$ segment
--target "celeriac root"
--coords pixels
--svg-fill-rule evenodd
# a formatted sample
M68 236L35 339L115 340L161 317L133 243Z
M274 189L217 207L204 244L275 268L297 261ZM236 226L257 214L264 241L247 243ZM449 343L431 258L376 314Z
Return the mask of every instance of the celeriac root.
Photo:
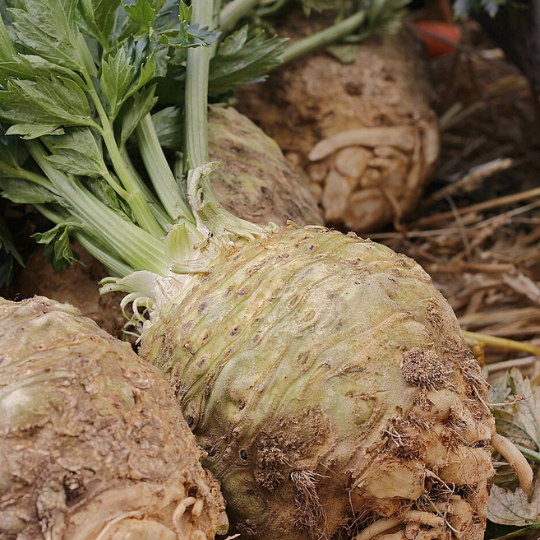
M276 70L265 84L242 88L238 94L238 108L262 127L265 132L277 141L293 168L302 174L307 185L323 209L325 223L363 233L371 231L393 221L399 222L402 217L413 211L437 161L439 150L439 136L436 116L429 106L431 92L426 66L413 33L404 29L397 38L369 39L360 44L355 62L344 64L326 52L320 52ZM276 25L277 32L293 39L314 33L325 17L311 16L307 21L300 14L292 12Z
M157 371L137 357L129 345L112 338L74 308L41 297L18 303L0 299L0 525L0 538L10 540L23 537L35 540L109 540L133 538L172 540L205 540L227 531L227 519L218 483L201 465L200 451L178 408L173 392Z

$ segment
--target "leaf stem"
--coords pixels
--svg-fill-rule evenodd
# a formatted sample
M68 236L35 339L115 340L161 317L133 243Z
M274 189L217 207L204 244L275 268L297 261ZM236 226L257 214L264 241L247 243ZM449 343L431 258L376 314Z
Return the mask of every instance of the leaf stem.
M283 64L288 63L315 50L329 45L353 32L353 31L367 20L367 11L360 11L336 24L321 31L299 40L286 47L282 57Z
M140 177L132 162L128 152L125 146L123 146L120 152L123 160L131 176L137 184L150 210L163 229L166 230L167 226L172 225L171 219L154 195Z
M42 176L31 171L21 168L17 167L13 167L5 163L0 161L0 170L4 171L8 175L15 178L26 180L46 188L50 190L52 186L49 180Z
M172 172L162 149L150 114L148 114L139 123L136 129L136 134L139 145L139 149L142 158L155 190L163 206L173 222L184 221L194 224L195 222L190 208L182 198L180 189Z
M140 227L155 237L160 238L163 236L164 232L152 214L136 182L132 177L126 165L123 160L115 139L112 125L100 99L95 89L93 81L86 67L82 72L84 78L87 84L87 88L102 124L98 128L102 136L117 175L128 194L124 197L132 210L135 218ZM88 48L81 45L79 48L84 50ZM114 190L117 186L115 184L111 184Z
M130 265L137 270L148 270L165 276L168 270L165 261L165 254L163 242L156 242L154 237L134 224L121 218L112 210L100 202L89 192L82 185L77 177L65 174L55 169L48 160L46 152L37 141L27 141L27 148L34 159L49 179L55 188L65 199L78 217L110 245L113 252L115 252Z
M209 65L213 50L213 47L201 46L188 50L186 72L186 114L185 127L186 131L185 142L185 157L186 169L195 169L209 161L208 146L207 117ZM211 28L213 21L213 0L199 0L193 4L192 24L197 24L201 27Z
M238 22L240 20L250 12L261 0L234 0L228 3L220 12L220 30L222 34L222 38L226 34L232 31Z

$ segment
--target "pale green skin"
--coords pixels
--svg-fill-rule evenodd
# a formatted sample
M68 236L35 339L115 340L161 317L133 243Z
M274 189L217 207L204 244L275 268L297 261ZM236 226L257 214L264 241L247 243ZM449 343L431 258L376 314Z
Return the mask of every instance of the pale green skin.
M213 538L224 517L224 504L217 482L200 465L200 454L193 437L179 411L169 386L157 370L141 361L127 344L112 338L74 308L41 297L18 303L0 299L0 540L112 540L120 538L166 540L190 538L200 530L199 540ZM192 504L175 522L173 515L176 508L191 495L203 501L200 516L192 515Z
M302 494L290 479L291 471L310 471L316 474L317 494L326 517L316 524L323 535L331 536L351 513L351 484L362 490L361 480L383 446L383 435L393 419L406 417L415 399L424 390L413 375L403 372L401 366L407 351L418 350L437 356L443 382L435 376L433 388L448 387L482 411L478 396L487 397L478 368L449 305L431 283L429 276L412 260L378 244L318 228L284 228L260 242L250 242L236 253L224 253L213 270L193 279L180 299L162 307L145 330L141 355L162 370L173 385L188 423L209 455L205 463L221 481L230 514L241 532L270 540L281 538L308 538L315 533L297 523L306 517L295 501ZM479 421L490 424L491 414L484 411ZM425 472L420 460L412 464ZM423 375L430 380L429 366Z

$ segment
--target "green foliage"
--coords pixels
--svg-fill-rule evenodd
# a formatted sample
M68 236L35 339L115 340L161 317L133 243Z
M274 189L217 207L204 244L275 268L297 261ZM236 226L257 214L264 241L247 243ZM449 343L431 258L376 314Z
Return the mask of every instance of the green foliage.
M20 0L17 4L21 7L10 10L14 27L19 44L28 50L56 64L70 69L79 70L83 64L78 45L78 33L76 23L76 11L78 2L71 0Z
M45 245L44 250L44 254L48 262L52 265L55 270L61 270L70 266L71 263L79 260L77 255L72 250L69 241L68 229L73 226L78 226L78 223L63 223L57 225L52 229L44 233L37 233L32 236L38 243Z
M124 9L129 18L136 22L140 27L140 31L144 33L149 33L151 30L156 18L156 12L154 4L151 0L137 0L135 4L129 5L124 4Z
M3 189L1 195L14 203L23 204L38 204L55 203L58 199L51 191L41 186L22 180L14 178L8 178L1 182Z
M126 95L127 91L133 83L135 69L131 62L131 58L127 58L125 49L121 48L118 52L102 62L101 70L100 85L101 92L108 105L109 115L114 119Z
M126 105L121 120L121 127L119 141L119 146L123 147L136 128L139 123L152 109L158 99L155 95L156 85L154 85L135 93L131 100Z
M0 114L4 119L17 124L45 124L58 127L63 126L70 126L93 125L90 106L84 91L80 85L69 79L55 78L40 78L36 80L20 80L13 79L7 82L5 92L0 92Z
M133 214L128 204L123 199L119 197L110 185L102 179L98 178L91 178L86 181L86 184L91 192L104 204L111 209L124 220L128 222L133 222L134 220Z
M76 175L94 178L105 176L108 172L107 166L104 161L101 141L94 131L86 127L80 128L73 128L63 135L45 138L44 142L51 149L52 153L47 159L59 170Z
M80 0L80 9L83 20L86 22L86 29L92 35L106 48L109 43L108 38L111 34L115 26L116 18L116 12L122 0Z
M266 39L263 31L257 32L253 38L249 39L248 27L245 26L228 37L221 43L214 58L212 59L210 67L209 90L214 93L224 93L235 89L246 84L263 80L266 74L281 63L280 57L286 45L286 39L275 37Z
M182 111L177 107L168 107L159 111L152 115L152 120L154 124L157 136L162 147L181 151L183 140L183 124Z

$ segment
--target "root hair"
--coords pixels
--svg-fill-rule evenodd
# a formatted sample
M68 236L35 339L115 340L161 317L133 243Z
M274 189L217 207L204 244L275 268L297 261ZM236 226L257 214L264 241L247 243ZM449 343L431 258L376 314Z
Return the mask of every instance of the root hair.
M318 475L312 471L307 470L293 471L291 474L291 479L299 493L295 499L296 521L297 524L307 530L310 540L321 540L327 538L326 529L326 514L319 498L316 487Z

